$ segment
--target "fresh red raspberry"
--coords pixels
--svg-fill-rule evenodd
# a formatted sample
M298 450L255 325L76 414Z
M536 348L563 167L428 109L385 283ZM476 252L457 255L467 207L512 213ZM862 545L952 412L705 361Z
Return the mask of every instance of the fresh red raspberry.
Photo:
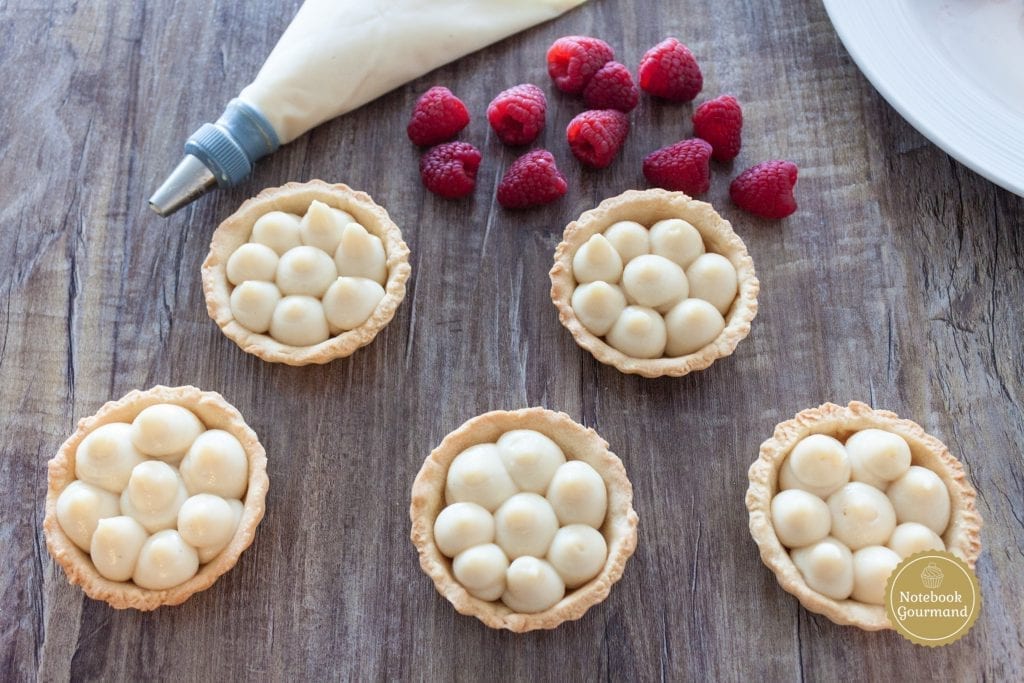
M760 163L746 170L733 180L730 186L730 197L737 206L755 215L766 218L777 219L785 218L796 211L797 205L793 193L797 181L798 167L790 161L773 160Z
M457 141L438 145L425 152L420 159L420 172L422 181L427 189L443 197L452 199L464 197L470 194L475 187L476 175L482 158L479 150L469 143Z
M742 111L738 101L730 95L723 95L705 102L698 106L692 117L695 136L705 140L711 144L713 150L712 156L715 160L725 162L730 161L738 155L741 147Z
M434 145L451 139L469 124L470 116L465 104L447 88L442 86L436 86L431 88L420 97L415 104L407 130L410 139L415 145L426 146Z
M552 202L565 194L567 190L566 179L557 167L555 159L549 151L541 149L528 152L513 162L504 175L497 189L497 200L504 208L526 208Z
M487 109L487 118L500 140L507 145L524 145L533 142L544 127L546 110L546 97L540 88L532 84L521 84L503 91L492 100Z
M548 72L558 89L569 94L581 94L593 75L602 67L614 58L614 51L609 45L600 39L584 36L567 36L558 39L552 44L547 53Z
M599 169L608 167L615 158L623 145L630 128L629 119L623 112L612 109L586 111L576 116L569 124L566 132L569 145L574 155L585 164Z
M700 195L710 188L710 170L709 165L712 148L706 141L696 138L690 138L657 150L648 155L643 162L643 172L647 180L653 185L675 191L681 191L691 195Z
M629 69L622 64L614 61L606 64L596 72L584 89L583 94L584 102L592 109L615 109L627 113L631 111L637 106L639 99L639 90L635 84Z
M639 70L639 83L641 88L652 95L676 102L690 102L702 90L703 80L698 63L690 50L676 39L670 37L648 50L641 59Z

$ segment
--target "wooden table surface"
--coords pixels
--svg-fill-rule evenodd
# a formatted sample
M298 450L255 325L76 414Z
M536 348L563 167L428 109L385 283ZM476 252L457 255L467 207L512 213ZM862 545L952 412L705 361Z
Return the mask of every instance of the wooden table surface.
M150 213L145 200L179 158L183 140L251 80L299 2L45 2L0 1L0 403L0 591L0 678L224 680L377 679L886 679L1024 680L1024 359L1024 202L955 163L902 120L858 73L817 0L638 2L599 1L436 71L279 150L239 187L208 196L167 220ZM606 172L580 171L562 134L582 104L553 91L545 72L544 51L557 36L577 33L601 36L632 69L646 48L670 34L692 47L706 75L702 99L731 91L745 104L744 148L734 165L714 168L711 200L746 241L762 283L759 317L733 356L684 379L646 380L600 365L573 343L549 299L547 272L564 224L601 199L644 184L639 162L647 152L690 135L690 106L656 105L644 97L622 157ZM984 549L977 566L985 603L978 625L956 645L934 650L914 646L893 632L870 633L834 624L801 608L762 565L747 529L746 470L777 422L820 402L859 399L918 421L960 457L979 493ZM627 465L641 522L638 549L607 601L554 631L520 635L494 631L455 613L420 570L408 534L409 487L423 459L446 433L482 411L533 405L562 410L602 434ZM182 605L149 613L113 610L71 586L45 549L41 528L47 462L80 418L129 391L162 383L216 389L239 408L267 446L271 483L266 516L252 546L217 584ZM368 348L326 366L295 368L264 363L229 342L207 316L198 273L214 228L245 199L265 187L318 177L367 190L390 211L412 249L410 291L389 327ZM550 98L544 139L571 181L568 196L546 208L516 213L502 210L493 199L497 179L515 156L490 134L483 111L498 90L522 82L540 83ZM424 192L404 127L414 98L434 83L448 85L467 102L474 119L464 135L485 153L476 193L470 201L446 202ZM745 167L768 158L790 158L800 165L799 212L780 223L755 220L728 204L727 181Z

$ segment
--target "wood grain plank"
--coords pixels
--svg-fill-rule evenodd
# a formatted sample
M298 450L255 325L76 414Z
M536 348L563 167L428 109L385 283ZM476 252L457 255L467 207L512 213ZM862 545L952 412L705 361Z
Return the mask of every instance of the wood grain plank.
M0 78L17 97L0 101L0 413L0 546L9 551L0 575L0 677L6 680L132 679L576 679L703 680L882 678L1024 679L1024 513L1024 353L1024 200L1000 190L949 159L895 114L855 69L817 1L618 3L602 0L427 75L340 120L328 123L264 160L242 186L208 196L167 221L150 214L144 199L179 157L181 141L250 80L300 2L202 3L35 2L0 0ZM751 335L733 356L694 376L646 381L598 364L558 324L546 274L564 224L601 199L644 183L639 164L646 153L690 134L691 106L659 106L644 97L620 160L604 172L581 171L564 145L564 128L583 105L550 88L542 57L553 39L572 32L602 36L629 67L665 35L677 35L695 51L705 72L705 96L733 92L745 105L745 148L735 163L717 167L708 196L747 242L762 281L761 307ZM978 570L985 596L982 618L963 642L932 652L895 636L839 627L800 608L763 567L747 531L746 470L775 423L821 401L865 400L919 421L966 463L986 524ZM408 535L408 490L422 460L447 432L481 411L527 405L563 410L601 433L627 464L641 521L639 548L607 602L552 632L511 635L456 614L420 571ZM115 611L84 597L46 555L40 527L46 462L78 420L107 400L155 383L190 383L224 393L258 431L271 459L268 511L255 543L214 587L176 608L145 614ZM206 316L198 271L215 225L262 187L318 176L367 190L392 213L413 252L409 293L394 320L372 345L326 367L280 368L245 355ZM538 82L549 94L548 124L539 143L551 149L571 181L568 196L548 207L513 214L495 205L493 189L519 151L504 148L490 133L483 112L494 93L520 82ZM433 83L447 84L467 102L474 119L463 135L485 153L476 192L465 202L442 201L421 190L415 150L401 134L414 98ZM783 223L754 220L729 206L726 181L748 165L781 156L801 166L800 211Z

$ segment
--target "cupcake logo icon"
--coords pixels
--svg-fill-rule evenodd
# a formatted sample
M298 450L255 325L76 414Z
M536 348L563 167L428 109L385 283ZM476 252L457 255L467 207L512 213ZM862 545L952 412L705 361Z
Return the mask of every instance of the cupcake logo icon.
M944 578L944 574L941 569L937 567L934 563L929 562L927 566L921 571L921 578L922 582L927 588L936 589L940 588Z

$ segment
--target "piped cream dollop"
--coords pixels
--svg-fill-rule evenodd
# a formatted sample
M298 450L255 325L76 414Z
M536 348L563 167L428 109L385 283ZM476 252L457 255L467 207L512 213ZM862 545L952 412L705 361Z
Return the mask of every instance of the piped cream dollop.
M678 265L662 256L647 254L635 258L627 263L623 271L622 284L628 299L633 303L651 308L670 307L687 297L689 289L685 273Z
M164 590L181 584L193 577L198 570L199 560L196 549L187 543L176 530L168 529L156 533L147 539L141 548L132 578L135 584L143 588L153 590Z
M222 545L214 545L198 547L197 551L200 564L205 564L211 561L224 551L234 537L234 531L231 537ZM232 499L227 499L227 503L231 510L233 515L233 527L236 531L241 522L244 511L244 505L240 500Z
M147 531L137 520L130 516L123 515L100 520L92 537L90 548L90 557L98 572L109 580L122 582L130 580L135 570L139 554L148 537Z
M627 263L636 257L651 253L651 240L648 230L642 225L634 221L621 221L611 225L604 231L603 235L619 254L622 263Z
M290 250L280 257L276 277L277 286L284 295L303 295L320 298L337 278L338 274L334 260L323 251L315 247L303 245Z
M367 278L383 286L387 279L386 253L379 237L370 233L360 223L350 223L343 229L340 242L335 253L335 260L339 276Z
M665 321L655 309L632 305L626 307L607 333L606 341L613 347L627 356L638 358L657 358L662 356L667 342L667 331Z
M651 252L672 261L685 270L700 256L706 252L706 248L702 236L693 225L682 219L667 219L658 222L651 226L650 232Z
M291 249L302 244L300 232L300 217L293 214L277 211L272 211L259 217L254 224L251 236L251 242L262 244L274 250L279 256L284 254Z
M874 545L859 549L853 553L854 586L851 596L854 600L870 604L884 605L886 583L891 573L899 563L901 559L899 555L887 547Z
M256 242L243 244L231 254L226 265L226 274L230 284L239 285L246 281L255 281L274 282L280 257L273 249L266 245Z
M844 600L850 596L854 586L854 577L853 556L849 548L835 539L830 537L808 546L792 550L791 555L794 564L801 573L810 588L834 600Z
M324 311L330 325L343 331L354 329L362 325L373 313L385 294L383 287L375 281L360 277L339 277L327 290L323 298Z
M625 309L626 305L626 298L618 286L602 281L595 281L578 286L574 291L571 300L575 314L582 324L592 333L598 336L605 336Z
M832 520L832 535L855 551L861 548L874 545L883 545L888 540L896 526L896 516L891 503L880 490L861 482L849 482L828 497L827 501Z
M235 320L250 331L261 334L267 332L270 328L274 313L282 296L277 286L271 282L250 280L242 283L233 290L230 296L230 306L232 314Z
M690 296L706 300L713 304L723 316L727 313L738 292L738 277L735 268L729 260L720 254L706 253L697 257L686 269L686 274L689 285Z
M618 283L623 271L623 262L620 255L608 240L601 234L594 234L576 252L572 261L574 277L579 284L583 284L600 280L612 284Z
M535 493L518 493L507 499L497 510L494 515L495 527L495 540L506 552L510 559L526 556L542 557L546 554L551 542L559 528L559 520L556 516L551 504L542 496Z
M513 560L508 569L506 577L507 586L501 600L511 609L520 613L536 613L550 608L564 597L566 587L564 582L552 565L547 561L530 556L524 556Z
M235 534L238 522L235 511L229 501L217 495L206 493L201 493L192 496L185 501L179 510L177 518L177 529L185 541L196 548L223 548Z
M120 511L117 495L88 483L76 480L70 483L61 493L56 502L56 516L61 527L74 544L88 552L92 542L93 535L100 520L119 515Z
M145 459L132 442L132 426L126 423L109 423L98 427L87 435L78 446L75 455L75 475L77 479L97 486L109 492L120 493L128 483L133 468Z
M300 347L311 346L327 340L330 335L327 319L321 301L315 297L300 295L286 296L279 301L272 316L269 330L272 337L285 344Z
M906 522L896 526L886 546L904 558L926 550L945 550L945 544L941 537L932 530L925 526L914 522Z
M348 224L356 222L350 213L329 206L318 200L313 200L300 222L300 237L303 244L316 248L328 254L334 254L341 241L344 229Z
M473 546L491 543L495 537L495 521L491 513L476 503L468 502L456 502L442 509L435 521L433 532L435 542L442 553L449 557L455 557L464 550Z
M182 478L189 494L208 493L228 499L241 499L247 489L248 477L248 459L241 443L236 437L224 430L213 429L207 431L197 438L181 463L180 468Z
M471 594L481 600L492 601L501 598L506 589L506 575L509 568L509 559L498 545L490 543L473 546L459 553L453 560L453 573L458 581Z
M850 458L852 480L869 484L877 488L884 490L890 482L904 475L911 465L911 451L906 441L897 434L878 429L865 429L855 433L847 439L845 446Z
M567 588L574 589L586 583L599 574L607 558L607 543L603 535L592 527L582 524L571 524L560 528L556 533L548 549L547 559L563 579Z
M514 483L520 490L544 495L557 469L566 462L565 455L559 446L547 436L533 430L523 429L506 432L497 440L496 445L503 463Z
M452 461L448 471L445 496L449 504L456 502L473 502L492 513L507 499L519 491L503 464L499 449L495 444L479 444L471 447L462 452Z
M130 435L133 443L138 450L146 455L172 462L178 462L197 437L204 431L205 427L196 415L186 408L172 404L157 404L143 409L132 422Z
M911 522L920 523L940 535L945 532L949 522L951 511L951 504L948 490L940 477L932 470L919 466L910 466L906 473L891 483L887 490L887 494L895 511L896 518L900 523Z
M687 298L673 307L665 316L667 339L665 354L670 357L676 357L694 353L717 339L725 327L725 322L720 313L712 304L701 299Z
M826 498L849 481L851 468L848 455L842 443L830 436L822 434L815 434L806 437L797 443L782 465L779 474L779 486L784 489L799 488L821 497Z
M557 469L548 488L547 497L561 525L584 524L599 529L603 523L607 508L607 490L603 480L594 468L581 460L570 460Z
M776 494L770 505L772 523L780 542L787 547L796 548L806 546L821 540L828 536L832 523L828 505L819 497L799 489L789 489Z
M151 460L139 464L134 468L127 487L121 494L120 507L122 512L135 518L150 533L175 527L179 509L189 496L178 470L164 462Z

